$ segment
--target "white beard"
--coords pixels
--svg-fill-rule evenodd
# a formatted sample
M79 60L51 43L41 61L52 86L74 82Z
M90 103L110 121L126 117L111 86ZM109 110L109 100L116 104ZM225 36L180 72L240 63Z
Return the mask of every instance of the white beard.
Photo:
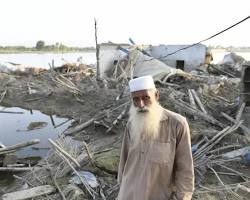
M144 140L151 141L151 142L158 138L160 125L160 121L163 108L157 103L159 102L156 102L145 108L141 109L137 108L132 104L130 108L129 115L129 121L131 125L131 127L130 131L132 140L135 145L137 145L140 140L146 141Z

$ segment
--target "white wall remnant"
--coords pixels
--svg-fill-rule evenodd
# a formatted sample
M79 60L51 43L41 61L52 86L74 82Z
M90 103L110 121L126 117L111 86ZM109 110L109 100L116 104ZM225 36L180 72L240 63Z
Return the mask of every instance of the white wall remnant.
M106 73L111 69L114 67L116 61L123 59L127 54L119 49L117 44L111 45L113 44L101 44L100 47L99 58L100 65L99 63L100 71L100 77L106 77ZM126 49L130 46L124 46L122 45L120 46Z
M208 55L207 47L202 44L198 44L196 45L180 51L178 51L178 50L186 47L190 45L168 45L150 46L148 47L147 52L153 57L157 58L166 64L172 67L176 68L178 64L181 65L183 64L184 66L183 70L186 71L190 71L200 66L205 63L206 59L206 55ZM177 52L171 55L167 55L177 51L179 52Z

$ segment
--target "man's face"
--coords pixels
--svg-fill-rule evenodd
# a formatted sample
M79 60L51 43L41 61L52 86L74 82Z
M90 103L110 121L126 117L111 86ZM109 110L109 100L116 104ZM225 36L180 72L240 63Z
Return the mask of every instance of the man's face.
M154 90L142 90L140 91L132 92L132 98L134 106L137 108L138 112L148 112L148 107L157 101L158 101L159 97L159 95L158 91Z

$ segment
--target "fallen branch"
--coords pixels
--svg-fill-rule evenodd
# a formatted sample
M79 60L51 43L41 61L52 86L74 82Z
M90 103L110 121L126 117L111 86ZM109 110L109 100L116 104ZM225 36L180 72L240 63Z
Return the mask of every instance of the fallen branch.
M227 189L235 198L242 199L241 197L229 188L224 184L215 170L211 167L209 167L214 173L217 178L221 184L223 186L227 188Z
M204 107L200 99L195 91L196 90L191 89L191 92L196 102L200 108L203 112L203 113L207 114L207 112Z
M216 134L213 138L206 143L193 154L194 160L195 161L196 161L201 158L205 155L219 142L227 135L238 129L238 128L240 124L238 124L231 127L227 127L221 131Z
M95 198L95 196L94 196L96 193L89 185L84 179L77 171L74 167L70 162L61 152L55 151L64 161L66 161L69 166L79 178L85 187L86 189L92 197L94 200Z
M33 169L29 167L0 167L0 171L3 172L17 172L30 171Z
M20 200L32 198L37 197L43 195L49 194L56 191L55 187L54 187L50 185L43 185L45 186L40 186L25 190L13 192L11 193L7 193L2 196L2 200Z
M80 167L80 165L76 159L74 158L68 153L63 149L56 144L53 140L49 139L48 140L53 147L57 149L56 150L63 154L65 156L69 159L76 164L76 166Z
M102 112L101 114L97 115L86 122L75 127L67 130L63 133L66 135L69 135L74 133L77 132L78 132L89 126L95 121L97 121L105 117L107 113L106 111ZM118 109L123 106L125 106L131 102L125 102L124 104L120 105L119 106L115 108L110 110L109 113Z
M118 120L119 122L126 113L128 106L125 107L125 108L121 113L113 122L111 127L107 130L106 131L106 132L110 132L114 126L118 123Z
M230 168L230 167L225 166L219 163L213 163L223 168L228 170L229 171L233 172L237 174L241 177L242 177L243 180L245 180L244 177L248 179L249 181L250 177L246 175L245 174L238 171Z
M235 124L238 123L237 120L234 119L225 113L223 112L221 112L221 115L227 119ZM243 130L246 135L250 135L250 129L242 124L240 124L240 128Z
M27 102L28 102L40 100L42 98L39 97L38 98L26 99L22 101Z
M94 124L100 126L102 126L109 130L111 128L102 120L100 121L94 121Z
M6 152L19 149L25 147L33 145L38 143L41 141L38 139L34 139L36 140L32 140L27 142L21 143L11 146L3 148L0 148L0 155L2 154L6 154Z
M173 102L183 110L181 111L183 111L189 114L198 116L199 117L205 120L206 121L216 125L223 128L226 126L223 124L222 123L211 116L197 109L192 108L189 104L185 102L180 99L178 100L174 100L173 98Z
M86 122L75 127L71 129L67 130L65 130L67 131L63 133L66 135L69 135L73 133L78 132L87 127L91 125L96 119L94 118L92 118Z
M84 140L83 142L84 146L88 156L91 161L92 165L95 166L95 163L91 153L86 142Z

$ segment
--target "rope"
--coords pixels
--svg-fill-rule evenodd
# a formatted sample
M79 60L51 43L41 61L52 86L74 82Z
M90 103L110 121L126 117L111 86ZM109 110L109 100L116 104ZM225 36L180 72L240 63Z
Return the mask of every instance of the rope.
M236 26L250 18L250 16L247 17L240 21L221 31L205 39L193 44L180 49L166 55L162 57L157 58L157 59L161 59L165 60L162 58L165 58L178 52L182 50L184 50L190 48L199 44L206 41L211 39L216 36L217 36L226 31Z

